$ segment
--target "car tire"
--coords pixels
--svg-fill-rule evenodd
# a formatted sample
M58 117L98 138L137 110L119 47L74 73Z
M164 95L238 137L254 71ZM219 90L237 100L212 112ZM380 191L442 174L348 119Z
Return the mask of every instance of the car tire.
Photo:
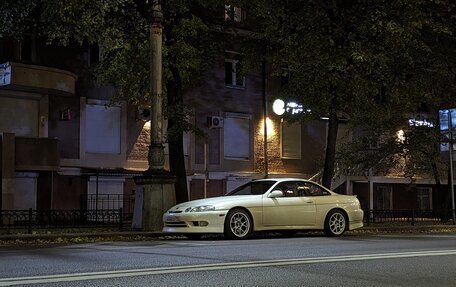
M342 211L338 209L334 209L336 210L331 210L327 215L325 221L324 227L324 231L325 235L331 237L335 237L340 236L346 231L348 224L347 218L343 211Z
M251 235L253 227L253 222L249 214L244 209L237 208L228 212L227 216L225 220L224 233L225 237L229 239L246 239Z

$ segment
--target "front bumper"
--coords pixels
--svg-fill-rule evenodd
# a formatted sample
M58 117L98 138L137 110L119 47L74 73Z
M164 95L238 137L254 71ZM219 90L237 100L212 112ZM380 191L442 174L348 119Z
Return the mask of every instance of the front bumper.
M163 215L163 221L164 225L163 232L166 233L224 233L224 224L227 211L209 211L207 212L199 212L177 213L170 213L168 212Z

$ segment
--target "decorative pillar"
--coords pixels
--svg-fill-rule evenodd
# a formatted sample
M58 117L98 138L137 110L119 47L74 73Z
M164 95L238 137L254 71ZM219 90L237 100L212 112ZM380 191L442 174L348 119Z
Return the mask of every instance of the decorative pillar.
M163 227L162 216L171 206L175 205L175 177L164 169L163 119L162 108L162 28L162 17L161 5L158 1L154 1L152 7L150 29L150 87L151 109L151 121L150 138L151 142L149 147L148 158L149 168L143 175L135 178L136 184L142 186L143 193L142 196L143 201L142 208L138 208L135 212L141 212L141 223L140 225L143 230L154 231L161 231Z

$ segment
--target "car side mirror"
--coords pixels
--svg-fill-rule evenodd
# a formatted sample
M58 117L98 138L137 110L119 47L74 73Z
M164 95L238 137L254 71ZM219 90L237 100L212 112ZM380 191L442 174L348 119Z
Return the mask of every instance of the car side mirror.
M275 190L271 192L268 196L268 198L270 198L283 197L284 195L284 193L280 190Z

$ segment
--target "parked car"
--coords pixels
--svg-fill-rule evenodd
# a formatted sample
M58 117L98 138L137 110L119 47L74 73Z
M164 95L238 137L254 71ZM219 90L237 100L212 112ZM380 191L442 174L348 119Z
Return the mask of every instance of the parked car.
M255 231L277 231L286 233L301 230L323 230L327 236L340 236L347 230L352 230L363 226L363 213L358 199L354 196L337 194L314 182L301 179L284 178L286 179L267 179L255 180L241 186L223 196L190 201L176 205L167 211L163 216L164 225L163 233L171 233L184 234L191 238L197 238L204 234L215 233L223 234L229 239L244 239L248 237Z

